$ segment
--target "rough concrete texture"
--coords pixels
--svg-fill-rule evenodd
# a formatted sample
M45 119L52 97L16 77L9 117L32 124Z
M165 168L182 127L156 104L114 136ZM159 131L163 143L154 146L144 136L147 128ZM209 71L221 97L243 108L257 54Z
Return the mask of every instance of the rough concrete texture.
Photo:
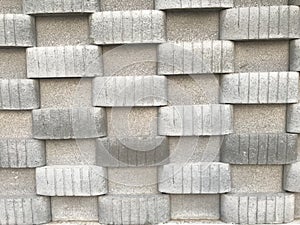
M156 9L162 9L160 10L167 9L216 9L229 8L233 7L233 0L218 1L214 0L203 0L199 1L181 0L177 1L169 0L155 0L155 5Z
M299 219L300 217L300 194L298 193L293 194L295 195L295 220L296 218Z
M1 0L0 3L1 7L0 9L0 13L5 14L9 13L16 14L21 14L23 11L23 1L21 0Z
M287 114L287 131L291 133L300 133L300 117L299 113L300 109L300 104L293 104L289 106L288 105Z
M241 7L258 6L263 6L280 5L287 5L289 0L234 0L234 6L237 7ZM298 0L294 0L296 1Z
M154 1L152 0L102 0L101 3L101 7L102 11L112 11L131 10L149 10L154 9Z
M0 78L5 79L21 79L26 78L26 50L24 49L17 48L13 49L0 49L0 58L1 58L0 62L0 66L2 69L0 71ZM16 60L11 60L11 59L15 59Z

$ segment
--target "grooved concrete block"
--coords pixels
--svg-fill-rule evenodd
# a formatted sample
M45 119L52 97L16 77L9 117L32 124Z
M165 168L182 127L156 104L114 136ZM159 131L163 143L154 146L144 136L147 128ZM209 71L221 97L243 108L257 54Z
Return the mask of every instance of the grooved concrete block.
M103 72L103 68L101 54L101 48L96 46L88 45L81 46L67 46L49 47L45 47L27 48L27 74L28 78L60 78L83 77L87 77L102 76Z
M21 14L0 14L0 47L28 47L35 46L36 43L35 38L36 40L35 31L35 24L34 19L33 17Z
M292 103L298 103L298 88L299 74L295 72L259 72L257 73L243 73L231 74L222 76L221 81L221 92L220 101L221 103L242 104L269 104Z
M300 71L300 40L297 39L297 40L290 41L290 62L289 60L290 66L290 70L293 71ZM299 3L300 5L300 0Z
M93 86L93 106L114 107L141 106L141 107L152 106L162 106L167 105L167 81L166 77L162 76L119 76L115 77L98 77L94 79Z
M271 193L267 194L261 193L259 194L227 194L221 196L221 220L226 223L249 224L272 224L274 223L279 224L291 222L294 220L294 204L295 198L293 194L285 193Z
M107 196L99 197L99 222L104 224L115 225L127 225L150 224L154 224L163 223L168 221L170 217L169 213L170 209L169 196L165 195L109 195Z
M167 75L182 74L199 74L222 73L229 73L234 72L234 45L232 41L206 40L207 41L195 42L183 42L179 43L171 42L159 45L158 48L158 73Z
M275 133L267 133L265 134L261 133L256 134L232 134L226 136L221 149L221 161L232 164L257 164L261 165L270 164L289 164L295 162L297 159L297 134Z
M221 12L220 23L220 35L221 39L234 40L254 40L277 39L294 39L300 37L300 32L299 27L300 23L299 18L299 7L295 6L262 6L260 7L248 7L236 8L225 10Z
M59 108L61 109L53 108L46 108L48 109L33 110L32 114L33 118L33 134L34 138L39 139L80 139L101 137L106 136L106 114L104 109L100 108Z
M292 164L284 166L284 190L291 192L300 192L300 162L297 162Z
M164 10L165 9L211 9L216 9L229 8L233 7L233 0L221 0L223 1L215 0L199 0L201 1L195 0L176 0L178 1L170 0L155 0L155 5L156 9Z
M169 162L168 158L169 154L168 141L166 137L158 136L154 137L142 136L137 137L115 137L101 138L97 140L97 144L96 157L97 165L105 167L137 167L154 166L163 165Z
M39 85L38 81L31 80L27 79L0 79L0 110L29 110L39 108L40 104L39 89Z
M210 104L212 105L195 105L173 106L162 107L159 109L158 124L158 131L160 135L171 136L204 136L223 135L228 134L233 132L232 118L233 118L232 106L226 105Z
M293 105L289 105L287 109L287 132L294 133L300 133L300 104L291 104Z
M33 168L46 165L45 150L45 145L43 141L36 140L32 139L0 139L0 168Z
M73 1L57 0L48 0L44 1L28 0L23 0L23 5L25 15L26 14L36 15L35 14L41 15L46 14L44 15L58 14L56 13L62 14L66 13L70 14L77 13L92 13L100 10L100 5L98 0L77 0Z
M152 43L161 43L165 41L165 16L164 12L156 10L135 10L131 11L116 11L100 12L92 14L90 20L91 38L94 44L102 45L111 44L117 44Z
M159 182L158 187L160 192L166 193L177 194L210 194L225 193L231 191L231 178L229 164L219 163L208 163L202 162L204 163L173 164L165 165L159 168L158 178Z
M96 166L45 166L47 167L36 168L36 181L37 193L38 195L53 196L95 196L102 195L107 193L107 185L106 181L107 173L106 169Z
M8 225L23 225L42 224L50 222L51 220L50 199L46 197L28 196L22 197L0 197L0 223Z

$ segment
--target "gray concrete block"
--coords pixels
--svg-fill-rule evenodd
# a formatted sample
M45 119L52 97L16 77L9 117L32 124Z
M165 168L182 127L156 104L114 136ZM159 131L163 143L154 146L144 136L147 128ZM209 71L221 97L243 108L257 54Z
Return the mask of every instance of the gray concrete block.
M300 133L300 104L291 104L293 105L289 105L287 111L287 132L294 133Z
M158 179L159 184L158 185L159 191L163 193L180 194L213 194L230 192L231 188L231 178L229 164L219 163L216 162L210 163L201 162L203 163L172 164L165 165L159 168Z
M104 11L113 11L132 10L150 10L154 9L154 1L152 0L102 0L101 3L101 10Z
M300 71L300 40L294 40L290 42L290 70L293 71ZM300 1L299 2L300 4Z
M288 1L290 0L258 0L260 1L254 0L234 0L234 7L241 7L258 6L270 6L279 5L288 5Z
M21 197L0 197L0 223L8 225L23 225L42 224L50 222L51 220L50 199L46 197L28 196Z
M300 1L298 0L288 0L289 5L300 5Z
M90 27L91 31L90 36L94 44L102 45L111 44L156 43L161 43L165 41L165 13L157 10L140 10L138 11L119 11L101 12L92 14L90 21Z
M65 77L69 78L74 77L87 77L102 76L103 72L103 67L101 55L101 48L96 46L88 45L83 46L69 46L47 47L27 48L27 74L28 78L60 78Z
M18 14L22 14L22 0L0 0L1 10L0 8L0 13L7 14L5 13Z
M168 221L170 217L170 209L169 196L165 195L134 195L130 196L126 195L109 195L107 196L99 197L99 222L105 224L118 225L125 225L154 224L163 223Z
M223 105L213 104L211 105L195 105L173 106L162 107L159 109L158 124L158 131L160 135L171 136L204 136L223 135L233 133L232 118L233 115L232 106L228 105Z
M291 192L295 192L299 193L300 191L300 162L297 162L292 164L284 166L284 190Z
M226 223L249 224L279 224L291 222L294 220L294 202L295 198L293 194L285 193L270 193L266 194L260 193L262 194L227 194L221 196L221 220Z
M45 149L45 145L43 141L36 140L32 139L0 139L0 168L33 168L46 165Z
M221 26L220 35L221 39L232 40L255 40L278 39L292 39L300 37L299 24L300 26L299 15L299 8L295 6L263 6L259 7L246 7L230 9L222 11L220 19Z
M37 15L50 15L59 13L60 14L66 13L70 14L77 13L92 13L100 10L100 4L98 0L78 0L74 1L68 0L70 1L58 0L48 0L41 2L42 1L28 0L24 0L23 3L23 9L25 14Z
M298 103L298 92L299 74L295 72L259 72L257 73L243 73L231 74L222 76L221 81L220 103L243 104L273 104L294 103Z
M162 10L167 9L216 9L229 8L233 7L233 0L226 0L222 1L216 0L200 0L202 1L194 0L176 0L178 1L170 0L155 0L155 8L158 9Z
M162 106L167 105L167 81L166 77L162 76L116 76L112 77L98 77L94 79L93 84L93 106L112 107L126 107L130 106L132 107L137 106L141 107L152 106Z
M106 136L106 114L104 109L100 108L47 108L45 109L35 110L34 109L32 113L33 117L33 134L34 138L39 139L80 139L101 137Z
M162 165L169 163L169 154L168 141L166 137L158 136L153 137L143 136L138 136L136 137L115 137L101 138L97 140L97 144L96 157L97 165L105 167L146 167Z
M74 166L49 166L38 168L36 170L36 181L37 193L38 195L53 196L95 196L102 195L107 193L107 182L106 184L107 173L106 169L96 166Z
M21 14L0 14L0 47L28 47L35 46L36 42L35 29L35 24L34 19L33 17Z
M172 42L159 45L158 50L158 73L167 75L182 74L199 74L222 73L230 73L234 71L234 46L233 42L227 41L222 41L216 40L210 41L206 41L196 42L188 42L174 43Z
M26 73L26 48L2 48L0 52L0 59L1 57L0 66L1 68L0 73L0 77L3 79L25 79L27 78Z
M270 164L289 164L295 162L297 159L297 134L275 133L267 133L265 134L261 133L256 134L232 134L226 136L221 149L221 161L232 164L257 164L261 165Z

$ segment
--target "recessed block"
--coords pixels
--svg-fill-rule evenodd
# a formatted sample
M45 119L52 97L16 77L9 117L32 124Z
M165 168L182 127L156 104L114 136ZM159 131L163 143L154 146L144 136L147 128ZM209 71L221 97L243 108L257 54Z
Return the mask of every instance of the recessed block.
M199 1L195 0L180 0L176 1L172 0L156 0L155 3L156 9L164 10L169 9L216 9L229 8L233 7L233 0L225 0L221 1L217 0L203 0Z

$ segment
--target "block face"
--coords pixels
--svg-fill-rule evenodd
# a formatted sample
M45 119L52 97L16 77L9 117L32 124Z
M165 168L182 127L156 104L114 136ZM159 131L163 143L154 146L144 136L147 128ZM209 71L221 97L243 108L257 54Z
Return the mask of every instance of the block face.
M210 41L206 41L196 42L183 42L179 43L171 42L159 45L158 50L158 73L166 75L183 74L197 74L226 73L230 73L234 71L234 46L233 42L228 41L224 41L214 40Z
M46 165L45 149L45 145L43 141L36 140L32 139L0 139L0 168L33 168Z
M165 16L164 12L156 10L134 10L132 11L120 11L100 12L92 14L90 20L91 38L94 44L104 45L109 44L154 43L161 43L165 41Z
M40 104L39 91L39 84L37 81L26 79L0 79L0 110L29 110L39 108Z
M293 222L294 218L294 204L295 198L293 194L285 193L272 193L270 194L227 194L221 196L221 220L226 223L249 224L271 224L275 223L277 224Z
M294 103L298 103L298 88L299 74L295 72L259 72L257 73L239 73L226 75L222 76L221 81L220 103L243 104L273 104Z
M170 217L169 212L170 209L169 196L165 195L134 195L130 196L126 195L110 195L106 196L99 197L99 222L105 224L116 224L123 225L135 224L133 225L142 224L154 224L163 223L169 221Z
M159 191L164 193L181 194L214 194L230 192L231 188L231 178L229 164L219 163L208 163L203 162L203 163L174 164L165 165L159 168L158 178L159 182Z
M292 192L296 192L299 193L300 191L300 163L298 162L292 164L284 166L284 190Z
M231 134L226 136L224 140L223 144L221 148L221 161L226 163L235 164L251 164L256 165L279 164L289 164L295 162L297 159L297 134L275 133L265 133L267 134L259 133L256 134Z
M149 167L163 165L169 162L168 160L169 154L168 141L166 137L158 136L154 137L140 136L138 137L115 137L101 138L97 140L97 144L96 157L97 165L105 167Z
M210 104L212 105L195 105L173 106L163 107L159 109L158 124L158 131L160 135L173 136L204 136L223 135L228 134L233 132L232 119L232 106L226 105Z
M289 5L300 5L300 1L298 0L289 0L288 4L289 2Z
M167 105L167 81L166 77L162 76L119 76L115 77L98 77L94 79L93 84L93 102L94 106L111 107L118 107L139 106L143 107L150 106L162 106Z
M38 168L36 170L36 179L37 193L38 195L53 196L95 196L102 195L107 193L107 185L106 180L107 174L106 169L96 166L77 166L49 166Z
M203 0L199 1L195 0L180 0L176 1L172 0L155 0L155 5L156 9L164 10L167 9L213 9L232 8L233 6L233 0L218 1L214 0Z
M300 35L299 30L299 8L296 6L262 6L260 7L245 7L239 8L229 9L222 11L220 19L221 23L220 28L220 35L221 39L232 40L256 40L279 39L292 39L299 38Z
M106 114L104 109L100 108L63 108L59 109L55 108L45 108L47 109L34 110L32 114L33 116L33 134L34 138L39 139L80 139L101 137L106 136Z
M69 13L67 14L80 13L92 13L100 10L99 0L78 0L71 2L72 1L56 0L47 0L42 3L43 2L37 2L34 0L23 0L23 4L24 12L25 14L38 15L60 14Z
M13 225L21 225L42 224L47 223L51 221L50 199L46 197L38 197L34 196L30 197L22 197L0 197L0 220L2 224Z
M287 132L294 133L300 133L300 104L293 104L289 106L288 105L287 114Z
M293 71L300 71L300 41L298 40L294 40L290 42L290 70Z
M82 46L67 46L49 47L45 47L27 48L27 74L28 78L61 78L84 77L103 76L103 67L101 54L102 54L101 48L96 46L88 45Z

